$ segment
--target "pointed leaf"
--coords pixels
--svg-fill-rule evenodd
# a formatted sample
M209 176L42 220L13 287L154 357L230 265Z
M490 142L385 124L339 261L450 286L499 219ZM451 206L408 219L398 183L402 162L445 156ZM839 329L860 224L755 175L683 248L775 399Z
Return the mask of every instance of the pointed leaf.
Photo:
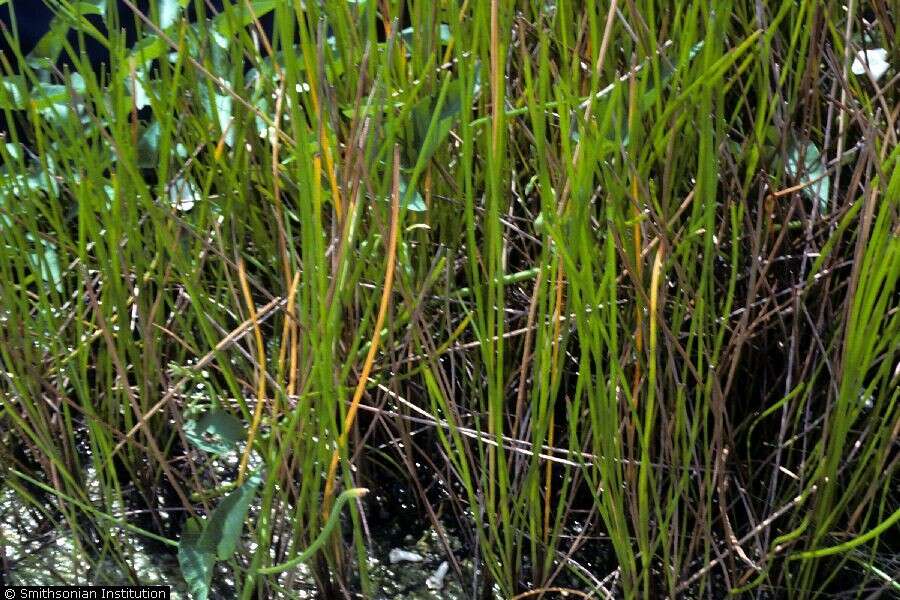
M75 13L84 16L93 15L106 16L106 0L82 0L72 4Z
M52 20L48 31L41 38L32 50L26 57L26 64L31 67L37 69L49 69L54 66L63 48L65 39L70 28L68 23L57 17Z
M226 496L213 512L207 521L200 543L205 548L213 547L219 560L228 560L236 549L250 505L261 482L261 475L257 472L250 476L243 485Z
M206 520L191 519L186 522L179 541L178 558L182 574L189 587L191 597L195 600L207 600L215 560L229 560L237 545L250 506L262 478L258 472L251 475L243 485L226 496Z

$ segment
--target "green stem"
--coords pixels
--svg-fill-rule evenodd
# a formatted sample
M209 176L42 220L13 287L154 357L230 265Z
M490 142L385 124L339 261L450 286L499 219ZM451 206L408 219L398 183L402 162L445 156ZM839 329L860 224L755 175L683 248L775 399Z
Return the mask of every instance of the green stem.
M360 498L369 491L364 488L352 488L341 493L332 509L328 519L319 534L306 550L284 563L258 569L258 573L265 575L280 573L295 567L304 562L314 555L328 539L332 531L338 523L342 506L352 499Z
M882 533L887 530L900 520L900 508L884 521L866 533L844 543L829 547L820 549L801 552L790 557L790 559L813 559L845 552L865 543L877 537Z

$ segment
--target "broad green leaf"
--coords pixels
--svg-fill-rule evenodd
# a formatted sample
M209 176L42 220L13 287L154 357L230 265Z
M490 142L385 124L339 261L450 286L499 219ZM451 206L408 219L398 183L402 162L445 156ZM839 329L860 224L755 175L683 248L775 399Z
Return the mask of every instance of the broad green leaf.
M790 150L787 162L787 171L793 177L800 179L807 184L803 189L805 194L818 202L821 214L827 214L830 195L830 182L819 150L813 143L807 143L804 149L795 144Z
M544 224L545 226L545 220L543 212L539 212L535 219L533 223L534 231L539 234L543 233L545 229Z
M185 435L190 442L202 450L216 454L222 454L234 450L239 442L245 439L246 435L243 425L238 419L226 411L219 409L215 409L203 415L199 420L191 420L186 422L184 427Z
M214 547L219 560L228 560L236 549L250 505L262 480L259 471L250 476L245 483L225 497L209 517L203 533L203 547Z
M284 0L257 0L249 3L253 11L247 10L247 2L237 3L227 8L213 19L213 29L225 38L229 38L253 22L254 16L258 19L275 9Z
M32 91L35 106L46 121L53 122L57 121L62 122L66 120L73 105L81 105L71 97L70 88L65 85L44 83L38 83ZM76 73L71 76L69 83L72 92L79 94L84 93L85 85L82 76Z
M257 114L254 118L255 125L257 133L261 138L265 138L269 137L269 128L265 121ZM259 109L262 114L269 114L268 101L263 95L254 104L255 107Z
M228 560L236 549L252 501L262 480L258 472L250 476L245 483L225 497L207 519L201 521L194 519L187 520L179 542L178 558L183 577L188 585L193 600L204 600L208 598L213 566L216 560Z
M195 518L191 518L185 524L178 547L178 560L182 574L187 584L190 596L194 600L206 600L208 597L213 568L215 561L215 548L203 547L202 522Z
M131 64L144 65L150 61L158 59L169 51L169 46L158 36L149 35L136 43L133 47L128 60L124 65L127 70L127 65Z
M220 49L227 50L229 46L229 39L222 35L215 30L211 30L211 37L214 42Z
M5 150L5 153L7 153L13 161L21 161L24 156L21 144L15 143L6 143L2 146Z
M191 0L159 0L159 24L162 29L166 29L177 22L183 9L184 9Z
M231 96L219 94L215 94L215 102L217 118L220 127L220 131L224 134L226 143L229 147L233 147L235 136L235 128L232 122L233 118L232 114L233 100Z
M439 38L443 44L449 43L452 38L452 34L449 25L442 23L439 26Z
M54 66L63 48L63 43L71 26L62 19L56 16L51 22L48 32L44 34L32 50L26 57L26 64L35 69L49 69Z
M137 43L132 50L127 61L124 61L118 71L118 75L127 94L134 97L135 107L140 110L150 105L148 90L154 90L159 86L146 74L151 67L152 61L163 56L167 47L160 39L151 36Z
M436 123L431 135L427 135L428 125L426 121L421 143L419 155L423 161L428 161L448 137L453 125L453 118L440 118ZM417 124L422 121L417 120Z
M158 121L154 121L144 131L138 141L137 150L137 165L142 168L153 168L158 165L159 157L159 144L161 132L161 128Z
M229 39L218 33L215 29L210 29L209 36L213 43L208 44L209 54L212 65L212 72L216 74L222 83L231 86L231 82L225 77L232 72L232 65L231 54L228 50L229 44Z
M94 15L105 16L107 1L105 0L80 0L82 1L72 3L75 14L83 16Z
M105 198L104 207L105 205L106 210L111 210L113 203L116 199L117 195L114 187L108 184L104 184L103 187Z
M399 192L402 204L407 209L414 212L424 212L427 208L423 198L417 189L408 190L407 181L401 177L399 184Z
M639 107L641 112L649 111L652 106L659 99L661 91L666 89L677 71L684 71L698 54L704 45L704 41L702 40L690 48L686 58L678 66L673 68L669 62L665 62L662 70L661 87L656 87L651 80L647 91L641 96ZM615 86L624 84L627 88L627 83L618 80L611 85ZM641 65L642 67L646 65L648 61L644 61ZM642 72L646 73L648 72L645 68Z
M76 17L94 15L105 16L106 12L107 0L80 0L74 1L70 0L71 3L63 7L67 11L59 13L57 18L61 20L67 20L70 26L78 26L78 21Z
M55 163L50 152L46 157L46 165L42 164L35 160L28 161L27 169L23 170L14 169L11 173L4 169L0 178L0 191L19 197L27 197L30 192L41 192L54 197L59 194L59 186ZM4 194L0 194L1 199Z
M54 286L58 291L62 292L62 283L61 272L58 255L56 248L52 243L42 240L43 252L43 260L41 266L41 276L44 281Z
M196 202L200 199L200 191L194 183L183 178L179 177L172 182L168 187L168 195L170 203L175 210L182 212L186 212L191 210Z
M81 0L70 4L71 12L67 13L60 13L51 20L48 30L41 38L26 58L26 63L33 68L49 70L54 67L63 49L65 40L71 28L84 24L78 18L91 15L105 16L106 8L106 0ZM96 30L88 26L85 32L96 37Z
M126 73L125 80L126 88L129 94L133 94L134 98L134 103L137 109L140 110L150 105L150 98L148 94L148 88L153 89L153 83L149 81L143 69L136 69L133 78L130 73Z
M0 80L0 109L20 110L24 107L25 99L28 93L24 77L20 75L4 77Z
M438 37L441 43L445 45L452 39L452 34L449 25L442 23L438 27ZM401 32L401 36L405 43L411 44L415 36L415 31L413 27L406 27Z
M30 261L35 272L39 274L41 280L54 286L58 291L62 292L62 284L61 271L56 246L52 243L40 237L39 243L35 243L37 247L36 251L30 254ZM36 238L31 234L27 233L25 238L34 243Z
M44 83L38 83L32 91L38 109L50 106L54 104L65 102L67 95L67 89L64 85Z
M461 83L457 80L448 84L446 94L433 130L429 133L429 129L436 107L437 99L425 98L419 101L413 108L412 113L415 130L416 144L420 149L416 160L427 162L447 138L462 108L462 90Z

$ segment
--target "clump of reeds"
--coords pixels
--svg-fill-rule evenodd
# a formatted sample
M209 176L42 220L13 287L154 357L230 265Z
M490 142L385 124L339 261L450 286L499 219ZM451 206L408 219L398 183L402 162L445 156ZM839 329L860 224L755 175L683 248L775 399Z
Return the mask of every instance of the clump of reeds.
M115 10L115 3L47 0L58 16L48 37L27 57L17 50L16 28L7 28L0 101L7 127L0 149L0 478L47 528L69 531L87 561L130 564L135 539L182 545L183 563L212 576L203 539L224 543L217 556L236 597L292 597L300 554L324 597L379 596L367 567L373 544L369 521L383 487L394 481L409 482L411 509L440 532L457 531L477 569L465 570L447 542L450 571L473 596L537 597L567 590L588 597L719 597L727 592L798 598L898 589L896 555L898 395L898 277L897 19L888 2L571 2L368 0L225 1L218 12L202 1L161 1L143 13ZM377 492L351 501L342 524L329 519L341 490L359 487ZM103 66L91 65L79 49L89 40L109 51ZM138 28L138 42L127 41L122 24Z

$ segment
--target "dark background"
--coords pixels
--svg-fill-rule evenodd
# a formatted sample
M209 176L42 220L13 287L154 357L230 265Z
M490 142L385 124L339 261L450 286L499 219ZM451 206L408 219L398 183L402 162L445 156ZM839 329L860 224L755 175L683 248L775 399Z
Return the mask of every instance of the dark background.
M27 55L48 31L54 14L43 0L12 0L5 5L0 6L0 49L6 56L11 65L15 66L15 55L12 51L13 14L14 14L19 37L18 43L23 55ZM112 3L117 7L119 26L124 30L129 47L136 39L140 21L126 4L120 0L116 0ZM102 45L88 36L84 36L84 49L95 69L108 61L108 53ZM106 25L100 16L92 15L86 18L100 31L106 33ZM149 16L151 0L131 0L135 6ZM204 4L218 13L222 8L223 0L204 0ZM260 19L267 34L273 30L271 14ZM196 19L195 3L191 2L186 9L187 18L192 21ZM78 48L76 32L70 31L68 37L74 48ZM64 52L60 59L60 66L68 62ZM208 10L207 17L212 12Z
M50 8L41 0L13 0L0 8L0 22L3 34L0 38L0 49L12 65L15 65L15 55L11 48L16 41L11 39L13 34L12 19L15 14L19 48L23 55L27 55L48 31L54 14ZM84 36L85 42L85 50L91 61L95 66L107 61L108 54L103 46L88 36ZM130 39L135 37L136 27L128 9L122 1L117 1L121 23ZM99 16L89 16L88 19L101 31L106 31L105 25ZM69 40L77 47L77 36L75 32L69 32ZM136 3L141 9L146 8L149 0L141 0ZM64 55L59 62L66 63Z

